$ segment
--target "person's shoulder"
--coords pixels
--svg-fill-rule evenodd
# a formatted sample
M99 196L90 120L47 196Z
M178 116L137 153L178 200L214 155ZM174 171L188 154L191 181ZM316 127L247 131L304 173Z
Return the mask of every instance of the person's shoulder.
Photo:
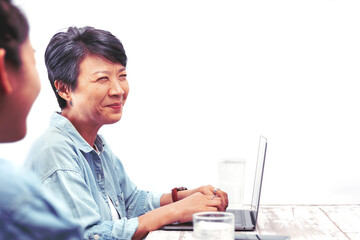
M46 148L50 147L51 148L55 147L54 148L62 146L67 146L71 147L74 145L74 141L71 136L69 132L71 131L67 129L72 127L71 123L66 118L55 112L51 115L50 126L36 139L32 145L32 148L41 147Z
M74 141L65 132L54 126L49 126L35 141L32 147L36 146L55 147L61 145L66 145L70 146L74 145Z
M7 201L11 199L19 199L19 195L26 196L33 194L39 190L40 183L38 178L30 171L26 171L19 166L14 164L9 161L0 158L0 183L7 183L0 186L0 195L4 197ZM5 203L0 204L1 205Z
M0 182L4 182L1 180L10 179L7 177L13 177L11 176L16 175L15 170L18 170L15 167L15 165L9 161L2 158L0 158Z
M49 127L32 145L27 155L25 162L25 167L33 170L43 180L55 172L60 170L73 171L79 171L78 163L78 159L81 154L79 150L76 146L74 142L61 131L53 127Z
M55 156L66 156L66 158L72 158L76 157L76 153L77 149L74 142L62 132L55 128L50 127L41 135L35 140L30 148L29 154L28 158L34 158L41 159L42 157L46 157L51 156L53 160L58 158Z
M54 239L60 239L56 234L62 235L67 234L75 236L74 239L80 239L80 228L76 225L63 217L58 210L58 205L54 205L54 202L45 193L41 187L41 183L33 173L18 166L7 160L0 159L0 182L3 183L0 187L0 221L4 224L2 236L8 239L46 239L50 239L52 234ZM30 226L32 233L28 232ZM69 239L65 237L64 239Z

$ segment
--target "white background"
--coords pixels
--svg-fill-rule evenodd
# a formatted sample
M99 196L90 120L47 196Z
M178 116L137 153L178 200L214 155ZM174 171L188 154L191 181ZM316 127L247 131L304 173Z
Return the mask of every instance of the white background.
M38 0L16 0L29 19L31 29L30 36L36 55L42 86L42 90L31 111L28 120L28 133L25 139L17 143L1 145L1 156L12 159L21 165L26 155L28 147L48 126L51 113L60 110L48 81L43 58L45 47L55 33L70 26L92 26L110 31L122 41L128 56L128 77L130 92L121 121L116 124L102 127L101 131L115 152L123 162L130 177L141 188L168 192L175 186L196 187L205 184L218 185L217 161L225 157L239 157L247 159L246 200L250 199L259 135L267 136L269 142L262 197L262 203L360 203L359 181L360 139L359 91L360 63L360 5L358 1L281 0L265 1L252 0L236 1L189 0L175 1L126 1L114 0L96 1L64 0L60 1Z

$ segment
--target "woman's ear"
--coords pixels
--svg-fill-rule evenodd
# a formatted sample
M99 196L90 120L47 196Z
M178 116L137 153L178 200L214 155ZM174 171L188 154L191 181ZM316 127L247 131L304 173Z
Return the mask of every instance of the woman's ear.
M5 49L1 48L0 49L0 94L8 94L12 92L12 87L10 81L10 80L8 77L8 73L5 65L5 56L6 52Z
M62 82L58 80L55 80L54 85L57 90L56 90L59 96L64 99L64 100L69 101L71 100L71 96L70 94L69 87L67 86Z

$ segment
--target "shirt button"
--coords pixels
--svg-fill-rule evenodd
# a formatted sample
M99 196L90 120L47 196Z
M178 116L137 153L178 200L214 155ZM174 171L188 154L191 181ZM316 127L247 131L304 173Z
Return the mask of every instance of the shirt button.
M119 206L119 202L117 200L115 204L117 205L115 206Z
M96 240L100 239L100 236L96 234L95 233L94 238Z

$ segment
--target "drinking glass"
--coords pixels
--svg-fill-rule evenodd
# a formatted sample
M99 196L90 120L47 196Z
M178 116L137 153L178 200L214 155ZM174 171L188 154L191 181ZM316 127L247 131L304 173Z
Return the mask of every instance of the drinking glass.
M244 200L245 175L246 160L239 158L229 158L231 159L226 159L219 162L219 185L220 189L228 193L229 204L228 209L237 209L242 208Z
M234 240L234 217L233 213L223 212L202 212L200 213L195 213L193 216L193 220L194 230L193 235L196 240Z

